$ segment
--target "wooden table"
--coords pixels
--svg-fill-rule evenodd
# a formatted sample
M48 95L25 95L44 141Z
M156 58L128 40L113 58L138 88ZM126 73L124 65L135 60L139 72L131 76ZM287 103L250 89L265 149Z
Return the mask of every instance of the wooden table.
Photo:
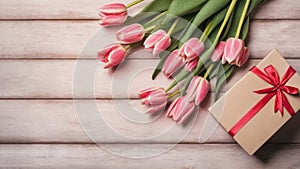
M88 88L80 88L77 96L73 96L73 77L78 57L82 49L93 34L99 31L104 33L99 48L110 40L105 33L113 30L101 28L97 22L97 8L111 1L107 0L51 0L47 1L35 0L1 0L0 5L0 81L0 168L9 168L240 168L300 168L300 115L297 115L291 120L259 151L253 156L247 155L228 135L221 127L216 127L213 133L203 140L199 139L209 116L207 110L209 102L201 107L201 111L195 117L195 124L183 139L178 141L177 136L183 133L175 133L162 137L153 137L161 130L174 123L163 116L158 118L150 127L146 125L133 123L125 119L114 105L129 102L137 109L142 110L135 93L140 89L160 82L150 82L150 70L142 71L133 82L128 91L118 93L112 97L112 83L115 82L110 71L99 69L95 72L96 86L95 97L89 94ZM300 73L300 1L290 0L269 0L252 14L249 39L249 47L251 51L251 58L248 65L236 72L234 76L224 88L228 89L254 65L260 61L272 48L277 48L294 68ZM90 103L96 104L102 112L102 116L107 118L108 125L115 130L103 130L103 140L99 140L100 147L94 144L85 132L76 113L73 99L78 103L84 105L88 108ZM141 55L132 54L121 69L125 72L138 72L145 66L154 66L159 60L149 54ZM93 52L89 55L81 55L82 61L93 65L96 61ZM146 139L133 139L112 136L118 132L123 136L137 137ZM143 158L129 158L139 156L144 152L153 157ZM124 79L131 78L129 73L123 73ZM130 13L137 11L140 7L130 8ZM130 114L126 108L121 111ZM218 123L212 121L214 127ZM128 2L131 0L122 0Z

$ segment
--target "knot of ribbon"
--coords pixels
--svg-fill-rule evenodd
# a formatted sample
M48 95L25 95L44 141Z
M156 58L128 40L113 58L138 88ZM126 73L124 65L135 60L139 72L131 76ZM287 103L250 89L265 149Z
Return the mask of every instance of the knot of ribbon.
M268 83L272 85L272 87L262 89L254 91L255 93L260 94L266 94L263 98L246 113L228 132L232 137L236 135L240 129L260 111L275 95L274 109L274 113L278 112L279 111L283 117L283 108L285 108L289 113L292 117L295 113L295 112L287 98L285 94L286 93L291 95L295 95L298 94L299 90L298 88L291 86L287 86L286 84L296 72L290 65L289 67L281 79L280 81L280 78L275 68L271 65L268 66L264 68L265 73L263 72L255 66L250 70L253 73Z

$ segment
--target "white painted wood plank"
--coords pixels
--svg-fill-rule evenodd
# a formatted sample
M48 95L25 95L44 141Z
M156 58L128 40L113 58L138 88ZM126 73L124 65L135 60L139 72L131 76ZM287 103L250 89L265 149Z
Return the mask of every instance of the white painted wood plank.
M229 136L226 132L209 114L207 108L211 105L208 98L198 111L184 126L176 126L174 122L170 119L166 118L164 114L153 116L144 114L145 108L140 104L139 100L80 100L75 102L75 107L72 100L0 100L0 119L2 119L0 125L0 143L93 143L88 136L89 135L94 140L99 143L177 143L181 142L186 143L234 143L233 139ZM300 125L299 127L300 114L298 113L276 134L272 138L269 142L274 143L300 143ZM96 116L92 112L94 106L97 106L97 112ZM78 108L84 107L83 111ZM86 134L83 130L88 131ZM92 126L95 130L91 130ZM84 117L90 117L91 119ZM80 124L83 124L83 128Z
M242 169L251 168L263 169L284 168L299 168L299 158L300 145L267 145L254 156L249 156L237 145L205 145L181 144L166 152L162 153L150 158L140 158L136 159L130 158L126 158L111 154L94 145L11 145L0 145L0 166L4 168L27 168L25 169L37 168L41 169L46 168L60 168L64 169L69 168L93 168L140 168L149 168L153 169L172 168L176 169L189 168L208 168L212 169L225 168L223 169L236 168ZM114 150L120 154L130 150L130 155L136 156L142 152L155 153L164 150L166 145L121 145L103 145L110 150Z
M98 19L97 9L104 4L110 3L112 1L106 0L97 1L93 0L53 0L49 1L33 0L28 0L24 1L20 0L13 0L9 1L0 1L0 19ZM299 19L300 13L299 8L300 6L299 1L291 0L268 0L263 4L252 18L259 19ZM129 10L129 14L133 14L140 10L150 0L146 0L145 3L140 4ZM118 0L121 2L128 3L133 0Z
M0 63L0 98L96 98L137 98L138 91L148 87L158 86L166 88L172 81L164 77L161 73L155 81L151 80L151 75L158 61L159 60L128 60L118 67L115 71L103 69L103 64L99 63L95 60L81 60L77 62L76 60L2 60ZM250 60L249 63L237 71L227 83L224 90L231 88L252 66L258 64L259 60ZM288 62L300 73L300 60L294 59L289 59Z
M96 21L14 21L2 21L0 24L0 34L1 38L0 45L0 58L18 58L22 59L33 58L55 58L59 59L64 58L91 58L95 58L98 50L110 43L114 43L116 41L114 35L118 28L101 28ZM278 48L284 56L291 58L299 58L300 49L298 47L300 44L299 37L300 39L300 20L289 20L259 21L255 20L251 22L249 38L249 49L253 58L261 58L265 56L265 54L274 48ZM151 55L144 52L143 54L132 54L130 58L154 58Z

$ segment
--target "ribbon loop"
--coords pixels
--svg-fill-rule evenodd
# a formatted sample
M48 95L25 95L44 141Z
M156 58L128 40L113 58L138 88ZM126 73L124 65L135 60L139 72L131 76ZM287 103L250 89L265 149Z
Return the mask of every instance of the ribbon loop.
M295 113L285 94L286 93L292 95L298 94L299 93L299 89L295 87L291 86L285 86L285 85L293 76L296 72L290 65L289 67L283 76L281 82L277 72L273 65L268 66L264 68L265 73L263 72L255 66L251 69L249 70L253 73L262 79L266 82L272 85L274 87L271 87L259 90L254 91L255 93L260 94L266 94L263 98L246 113L228 132L232 137L246 124L275 96L274 110L274 114L275 113L279 111L283 117L283 109L285 108L292 117Z

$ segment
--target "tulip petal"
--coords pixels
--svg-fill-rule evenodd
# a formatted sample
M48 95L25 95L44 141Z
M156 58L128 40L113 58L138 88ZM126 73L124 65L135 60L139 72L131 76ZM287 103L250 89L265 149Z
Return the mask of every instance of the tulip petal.
M173 117L174 120L178 122L179 121L181 120L183 116L193 110L194 108L195 107L193 102L189 102L185 99L182 99L180 106L180 109L177 110L177 114L176 112L175 115Z
M199 105L205 98L209 90L210 86L209 82L205 79L203 78L200 82L198 87L196 97L197 95L195 102L196 105Z
M179 97L175 99L170 105L167 111L166 116L170 118L172 118L177 105L181 98L182 97Z
M204 44L201 42L196 38L193 38L191 39L187 42L185 47L184 50L185 55L186 59L186 62L189 62L197 57L199 57L200 54L204 48Z
M188 101L192 102L194 101L196 97L196 93L197 93L196 91L198 88L200 82L202 78L203 77L196 76L194 77L193 78L186 92L187 93L186 95L186 99L187 97Z
M250 53L247 47L246 48L245 46L244 51L237 64L238 67L240 67L244 65L247 61L249 57Z
M166 102L167 102L167 99L166 95L156 96L158 95L152 94L148 97L148 100L151 105L155 105L162 104Z
M144 36L144 29L142 25L138 24L133 24L124 27L117 32L116 35L117 40L122 44L128 44L135 43L142 40Z
M193 60L185 64L185 69L190 72L196 68L198 64L199 60L198 56L197 58L196 58Z
M235 59L236 61L236 59L243 51L244 46L244 42L240 39L234 38L229 38L226 42L224 50L224 55L227 62L231 64L232 63L233 63Z
M139 98L143 98L148 97L151 92L161 89L157 87L153 87L151 88L147 88L140 91L138 95L139 95Z
M119 46L121 47L115 49L111 51L108 57L108 61L116 64L119 64L124 61L124 60L126 56L126 51L123 47Z
M178 50L174 50L168 57L163 66L162 71L167 77L169 77L174 73L182 66L183 66L183 63L180 57L178 57Z
M216 47L216 48L213 53L211 57L211 59L213 62L217 62L218 61L222 58L224 52L225 44L227 44L223 41L221 41Z
M99 24L103 26L113 26L122 24L126 21L127 17L127 13L121 13L123 14L115 15L105 15L101 16L100 14L100 17Z
M191 115L194 111L195 109L195 105L193 104L192 103L193 107L192 108L187 111L189 112L186 112L183 116L183 117L176 123L181 124L187 120Z
M154 48L154 45L162 38L166 35L166 32L162 30L159 30L153 33L145 40L144 45L146 49L151 48L151 47Z
M160 39L154 46L153 51L153 55L156 56L157 56L162 52L168 48L171 44L171 38L167 35L166 35Z
M121 3L111 3L113 4L108 4L103 6L100 8L99 9L99 13L106 14L115 14L127 12L127 9L125 5Z
M108 58L106 57L108 57L110 52L113 50L114 50L119 47L121 46L118 44L113 44L109 45L105 47L103 47L105 48L97 52L98 57L98 61L99 60L102 62L108 62Z
M167 104L162 104L160 105L153 105L155 106L152 105L146 112L146 114L151 114L159 111L163 109L166 105Z

